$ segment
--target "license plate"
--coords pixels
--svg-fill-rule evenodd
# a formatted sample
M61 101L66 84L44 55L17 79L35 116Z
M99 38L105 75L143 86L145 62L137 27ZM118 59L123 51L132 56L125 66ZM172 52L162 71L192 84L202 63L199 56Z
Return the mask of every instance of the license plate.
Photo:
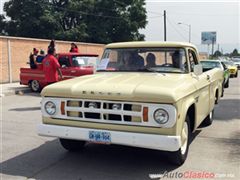
M109 132L97 131L89 131L89 140L96 143L110 144L111 142L111 134Z

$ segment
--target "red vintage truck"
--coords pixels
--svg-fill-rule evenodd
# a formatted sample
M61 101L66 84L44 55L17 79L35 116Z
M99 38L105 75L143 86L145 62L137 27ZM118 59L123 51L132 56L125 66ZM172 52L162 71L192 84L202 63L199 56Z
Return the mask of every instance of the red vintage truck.
M92 74L94 70L94 67L97 63L98 55L96 54L90 54L70 53L59 53L57 56L58 61L61 67L61 70L63 77L61 80L69 79L75 77L90 74ZM47 82L45 81L45 77L42 64L37 64L37 69L25 68L20 68L20 84L26 85L30 85L29 86L33 92L37 92L41 91L41 89L47 85Z

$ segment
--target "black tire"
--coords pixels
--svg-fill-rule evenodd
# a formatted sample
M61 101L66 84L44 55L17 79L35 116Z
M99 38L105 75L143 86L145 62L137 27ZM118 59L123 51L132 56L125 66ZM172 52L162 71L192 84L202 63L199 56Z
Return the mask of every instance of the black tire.
M205 126L210 126L212 124L213 120L214 110L212 110L209 114L204 120L202 123L202 124L205 128Z
M222 92L221 97L225 96L224 95L224 85L222 85Z
M224 88L228 88L229 86L229 78L224 86Z
M40 92L41 91L41 87L39 82L36 80L32 80L29 84L30 87L33 92Z
M191 134L190 121L188 116L187 116L185 121L183 127L182 133L186 132L185 137L187 138L178 151L172 152L171 153L171 157L170 157L172 161L172 163L179 166L183 164L185 161L187 157L189 148L190 140L192 133ZM181 134L181 139L183 136L183 134Z
M67 150L72 152L82 150L84 146L86 143L85 141L75 140L65 139L59 138L59 140L61 144L63 147L64 148Z
M238 75L238 72L236 72L235 76L237 79Z
M219 99L218 92L216 92L215 95L215 104L218 104Z

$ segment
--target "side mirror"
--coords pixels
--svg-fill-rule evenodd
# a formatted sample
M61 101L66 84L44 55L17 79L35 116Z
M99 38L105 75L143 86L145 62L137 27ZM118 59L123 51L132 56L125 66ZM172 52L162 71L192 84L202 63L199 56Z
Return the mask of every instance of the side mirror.
M202 74L203 72L203 68L201 64L198 64L194 66L194 74L197 75L197 76Z
M64 64L60 67L64 68L68 67Z

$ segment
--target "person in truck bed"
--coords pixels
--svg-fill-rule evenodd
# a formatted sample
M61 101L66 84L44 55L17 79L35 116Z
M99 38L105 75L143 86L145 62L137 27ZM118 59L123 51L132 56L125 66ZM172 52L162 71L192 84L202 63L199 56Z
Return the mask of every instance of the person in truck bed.
M71 48L69 52L76 53L78 53L78 48L76 44L75 43L71 43Z
M43 65L43 69L45 76L45 77L47 84L51 84L56 82L59 81L58 74L62 80L62 74L60 70L60 65L57 59L54 57L55 53L55 49L53 48L49 48L48 50L48 54L44 59L42 63Z
M36 69L37 67L37 65L36 58L38 54L38 50L35 48L33 48L33 53L30 54L29 59L30 63L29 61L30 65L31 70L32 69Z
M39 54L36 58L36 62L38 63L42 63L42 62L45 57L45 53L42 49L40 52L40 56Z

